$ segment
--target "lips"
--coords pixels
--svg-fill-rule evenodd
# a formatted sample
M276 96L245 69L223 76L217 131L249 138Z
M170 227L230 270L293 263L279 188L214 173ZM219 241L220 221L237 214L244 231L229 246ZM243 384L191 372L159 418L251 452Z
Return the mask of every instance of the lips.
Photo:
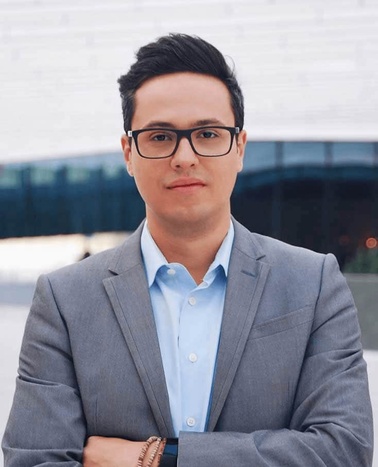
M206 186L205 185L205 184L202 180L194 178L181 178L177 180L176 180L168 185L167 189L187 189Z

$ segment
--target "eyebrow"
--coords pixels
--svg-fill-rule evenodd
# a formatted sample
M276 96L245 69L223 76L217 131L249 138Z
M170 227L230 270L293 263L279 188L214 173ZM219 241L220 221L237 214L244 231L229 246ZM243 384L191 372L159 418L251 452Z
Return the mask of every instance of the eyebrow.
M221 126L225 126L224 122L221 121L215 118L211 118L213 119L203 119L192 122L193 123L189 126L191 127L195 127L212 125ZM144 128L142 129L155 128L176 128L176 125L172 124L171 122L161 121L154 120L149 122L141 128Z

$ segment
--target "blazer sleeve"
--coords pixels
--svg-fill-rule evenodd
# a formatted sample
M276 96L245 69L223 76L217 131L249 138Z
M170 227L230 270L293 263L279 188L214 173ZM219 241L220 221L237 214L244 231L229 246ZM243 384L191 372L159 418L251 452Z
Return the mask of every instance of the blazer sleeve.
M82 453L86 435L86 426L71 353L69 338L64 320L57 306L47 277L43 276L38 281L30 313L27 321L22 345L14 400L2 443L5 467L22 467L63 465L69 467L81 466Z
M313 325L301 371L289 427L278 430L261 430L250 433L220 432L197 433L181 432L179 439L179 452L178 463L179 467L207 467L213 465L224 467L235 465L239 467L340 467L370 467L372 462L373 442L373 427L371 407L369 396L366 365L363 359L360 337L360 331L355 306L350 291L333 255L327 255L324 260L321 283L317 302L315 308Z

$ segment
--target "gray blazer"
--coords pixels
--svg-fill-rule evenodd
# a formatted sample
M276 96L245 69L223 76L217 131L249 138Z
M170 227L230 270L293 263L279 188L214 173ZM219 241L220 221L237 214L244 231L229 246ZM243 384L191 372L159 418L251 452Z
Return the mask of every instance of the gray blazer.
M207 433L181 433L179 444L179 467L246 467L359 467L370 466L372 461L372 418L365 363L363 359L356 311L351 294L333 256L325 256L251 233L235 221L235 237L231 258L221 333ZM166 385L140 247L141 227L123 245L42 277L38 282L22 345L15 397L3 442L6 467L49 466L80 466L83 447L88 436L95 435L143 440L151 435L172 436L173 431Z

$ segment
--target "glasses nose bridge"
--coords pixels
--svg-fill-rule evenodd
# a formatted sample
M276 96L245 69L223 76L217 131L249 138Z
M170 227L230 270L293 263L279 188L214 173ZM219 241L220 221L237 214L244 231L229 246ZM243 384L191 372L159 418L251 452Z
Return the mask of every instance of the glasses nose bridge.
M192 150L196 155L198 151L196 151L192 142L192 134L194 130L192 129L186 129L184 130L175 130L176 135L177 139L176 146L174 153L176 153L183 138L187 139Z
M183 138L186 138L193 149L192 138L191 139L193 130L191 129L186 129L184 130L176 130L177 140L177 146L178 146Z

